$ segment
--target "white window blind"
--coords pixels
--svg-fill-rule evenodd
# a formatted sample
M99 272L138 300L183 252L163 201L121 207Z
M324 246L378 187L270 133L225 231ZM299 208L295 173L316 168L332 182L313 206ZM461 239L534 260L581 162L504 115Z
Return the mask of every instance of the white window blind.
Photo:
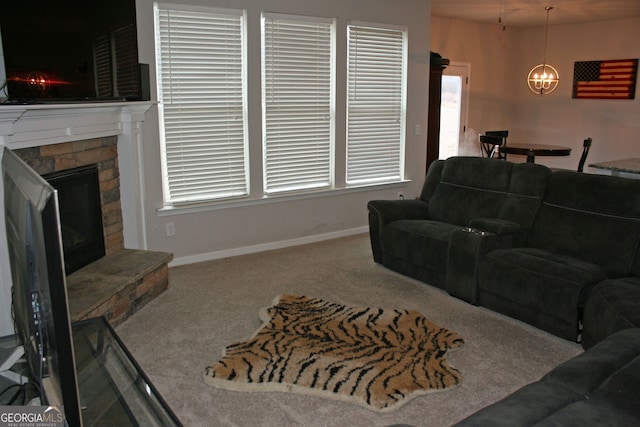
M247 153L245 104L244 19L242 11L186 9L176 10L176 6L158 4L156 8L156 38L158 69L161 130L164 149L164 160L165 197L167 204L180 204L247 195L248 191L247 174Z
M354 184L371 182L399 180L403 178L405 119L406 31L402 29L363 25L348 25L348 66L347 123L347 183Z
M332 184L332 143L333 44L333 21L303 17L268 14L262 14L263 55L263 126L264 184L266 193L327 187Z

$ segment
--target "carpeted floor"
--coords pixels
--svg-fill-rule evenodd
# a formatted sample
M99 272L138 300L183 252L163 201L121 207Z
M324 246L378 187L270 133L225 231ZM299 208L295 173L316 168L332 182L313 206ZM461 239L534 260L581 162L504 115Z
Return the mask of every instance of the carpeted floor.
M409 424L415 426L448 426L526 384L536 380L556 365L582 351L578 344L566 341L509 318L451 297L442 291L388 270L372 261L367 234L363 234L309 245L171 268L169 290L117 328L117 332L185 426L386 426L392 424ZM459 333L466 342L463 348L448 355L449 362L463 373L464 381L454 389L417 397L396 411L380 414L353 404L288 393L243 393L212 388L204 383L203 376L206 366L221 357L227 344L249 338L261 324L257 314L261 308L270 305L274 297L283 293L309 295L347 305L414 309L425 315L430 321Z

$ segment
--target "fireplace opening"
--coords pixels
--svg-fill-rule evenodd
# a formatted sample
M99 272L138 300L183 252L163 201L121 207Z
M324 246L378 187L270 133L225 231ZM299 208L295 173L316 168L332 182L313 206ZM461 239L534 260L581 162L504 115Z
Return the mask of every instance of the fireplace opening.
M43 176L58 191L58 196L64 260L66 273L68 275L104 256L105 250L98 171L97 164L70 169Z

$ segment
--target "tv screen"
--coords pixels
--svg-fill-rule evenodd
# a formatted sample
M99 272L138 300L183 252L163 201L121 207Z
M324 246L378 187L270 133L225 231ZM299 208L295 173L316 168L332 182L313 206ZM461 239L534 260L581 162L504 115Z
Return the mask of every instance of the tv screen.
M67 300L66 285L56 191L39 175L5 146L2 156L2 168L6 232L12 280L12 313L16 332L29 362L31 380L41 391L42 405L63 405L66 419L70 426L81 426L81 420L75 362Z
M135 0L115 0L103 1L69 0L62 1L34 0L27 2L20 0L0 0L0 29L6 77L6 102L15 103L108 100L142 100L137 43Z

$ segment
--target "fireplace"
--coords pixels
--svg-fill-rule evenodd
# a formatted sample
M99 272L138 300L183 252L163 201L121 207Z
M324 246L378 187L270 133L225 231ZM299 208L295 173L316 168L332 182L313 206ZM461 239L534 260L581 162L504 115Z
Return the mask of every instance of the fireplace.
M67 263L67 245L75 246L70 242L79 238L76 228L86 229L91 221L91 226L101 227L92 231L90 239L102 237L102 243L96 243L104 251L98 256L95 252L91 254L87 253L87 257L97 259L101 256L114 254L124 247L123 224L120 191L120 176L118 164L117 137L105 137L15 150L16 154L47 180L53 178L59 182L53 185L59 192L63 241L65 253L65 263ZM80 207L90 209L101 217L89 219L84 213L65 221L64 216L73 215L75 209ZM73 183L76 172L81 175L79 179L83 179L87 175L92 176L90 184ZM67 269L68 276L83 265L74 266L75 260ZM70 188L58 188L59 184ZM84 249L83 244L79 249ZM78 256L84 257L84 253Z
M42 176L64 176L69 172L88 171L97 176L99 192L99 219L93 219L91 229L101 224L103 241L104 255L71 273L76 267L68 265L67 286L70 316L73 321L104 315L114 327L168 288L168 263L174 258L171 253L146 250L145 228L141 169L142 125L145 113L153 103L116 103L56 104L3 106L0 110L0 147L7 146ZM91 238L79 237L78 219L68 221L61 219L63 232L75 242L82 242ZM9 260L0 255L0 283L9 269ZM0 306L0 327L11 319ZM76 209L80 196L68 196L72 200L70 209ZM92 193L84 184L79 184L83 192ZM66 195L60 193L61 206L65 204ZM0 241L5 239L4 229L0 228ZM84 221L87 215L82 213L77 215ZM68 251L69 242L65 242L64 252Z
M95 163L87 166L65 170L43 176L58 192L58 197L64 259L66 273L70 274L104 256L105 252L98 171L98 167Z

